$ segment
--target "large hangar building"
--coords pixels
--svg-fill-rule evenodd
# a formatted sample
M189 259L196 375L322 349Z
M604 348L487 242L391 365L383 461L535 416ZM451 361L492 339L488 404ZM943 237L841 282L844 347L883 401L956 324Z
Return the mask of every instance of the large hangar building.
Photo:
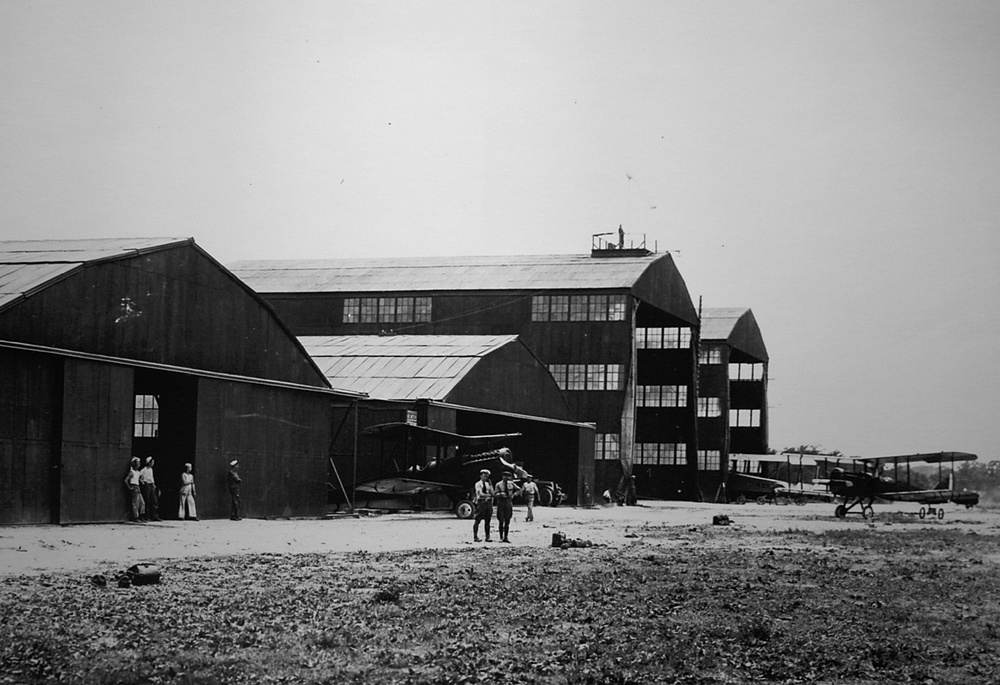
M246 516L322 516L327 508L326 475L332 423L363 396L335 389L267 302L187 238L137 239L0 242L0 523L65 523L121 521L128 515L122 482L131 456L155 457L157 481L162 491L161 517L176 517L179 475L186 461L195 466L199 516L212 518L228 516L227 472L230 460L239 459L244 480L243 499Z
M404 334L411 335L516 335L550 371L568 404L572 421L594 424L595 492L618 488L636 463L642 467L637 483L639 495L680 499L710 499L715 488L700 492L696 406L696 379L699 318L686 286L670 255L599 243L589 254L579 255L330 260L244 261L229 265L234 273L267 299L297 336ZM702 464L713 473L707 482L721 481L721 463Z

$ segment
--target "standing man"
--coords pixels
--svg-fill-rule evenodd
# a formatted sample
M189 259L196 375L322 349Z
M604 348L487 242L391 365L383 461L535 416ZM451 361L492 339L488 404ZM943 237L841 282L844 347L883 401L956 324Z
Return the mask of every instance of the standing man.
M136 522L144 522L145 506L140 487L140 459L137 457L133 457L130 462L130 468L124 482L130 494L131 502L131 521Z
M498 526L501 542L509 543L509 527L513 512L512 499L520 490L516 484L512 481L512 473L509 471L503 471L502 481L498 483L495 489L495 496L497 503L497 512Z
M179 502L178 519L198 521L195 500L195 490L194 479L191 463L185 463L185 469L181 476L181 485L179 495Z
M530 474L525 476L525 481L521 488L521 491L524 497L527 509L526 522L533 521L533 508L534 502L539 493L537 484L533 481L533 477Z
M238 473L238 460L233 459L230 463L230 469L228 473L228 486L231 499L231 520L238 521L242 519L241 512L240 485L242 480Z
M147 520L156 521L161 521L158 512L158 496L153 469L154 463L153 457L149 456L146 460L144 468L140 471L139 478L140 489L146 506L146 516Z
M480 471L480 480L475 483L474 490L475 517L473 530L475 542L479 542L478 530L481 521L485 521L485 542L491 542L490 529L492 514L492 502L494 491L490 478L490 472L487 468Z

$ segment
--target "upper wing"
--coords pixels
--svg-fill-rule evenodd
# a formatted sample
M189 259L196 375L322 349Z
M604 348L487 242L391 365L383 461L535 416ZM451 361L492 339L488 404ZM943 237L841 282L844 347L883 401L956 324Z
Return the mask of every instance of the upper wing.
M937 463L945 463L965 461L972 461L978 458L976 454L961 452L947 451L949 452L921 453L893 456L871 457L865 457L859 458L856 460L870 464L903 463L911 463L915 462L932 464Z
M355 489L360 492L364 492L383 495L415 496L452 491L460 488L456 486L444 483L397 477L392 477L373 480L358 484Z

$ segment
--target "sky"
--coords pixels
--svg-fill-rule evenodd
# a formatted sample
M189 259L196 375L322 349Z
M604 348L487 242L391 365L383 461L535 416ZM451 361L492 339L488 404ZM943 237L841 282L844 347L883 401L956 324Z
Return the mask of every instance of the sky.
M993 421L1000 421L1000 77L1000 4L992 0L584 1L280 1L62 2L5 0L0 9L0 239L190 236L222 264L248 259L588 253L593 235L618 229L675 259L697 307L751 307L769 351L770 445L776 449L806 444L862 457L958 449L1000 460Z

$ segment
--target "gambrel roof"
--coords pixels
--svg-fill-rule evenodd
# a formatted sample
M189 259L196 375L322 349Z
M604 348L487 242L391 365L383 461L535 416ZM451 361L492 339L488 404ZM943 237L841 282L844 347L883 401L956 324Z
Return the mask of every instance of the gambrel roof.
M761 362L768 362L768 356L759 327L751 310L747 308L707 308L702 311L700 338L701 342L724 342L734 349L744 353Z

